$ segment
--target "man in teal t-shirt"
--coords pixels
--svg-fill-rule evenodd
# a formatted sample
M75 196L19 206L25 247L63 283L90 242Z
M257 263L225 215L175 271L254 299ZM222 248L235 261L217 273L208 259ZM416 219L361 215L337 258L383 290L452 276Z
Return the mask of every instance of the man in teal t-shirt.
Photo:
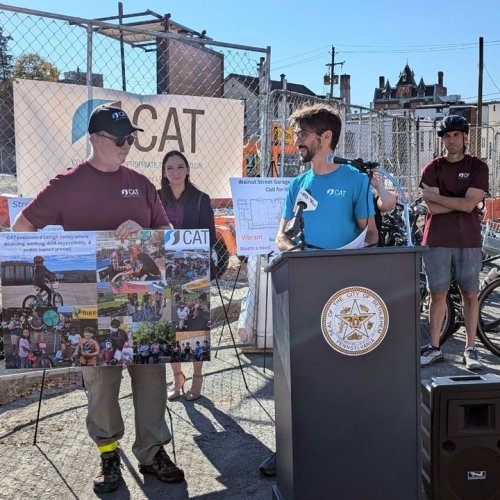
M308 246L325 249L333 249L341 247L351 242L367 227L365 246L374 245L378 243L378 234L375 226L373 201L368 176L348 165L327 162L327 156L333 153L337 145L341 129L341 120L337 113L330 107L318 104L304 107L294 112L291 118L291 124L295 131L295 140L302 162L311 162L311 169L293 180L289 187L282 218L276 239L276 244L281 251L291 250L297 246L297 242L285 235L287 224L292 218L301 192L306 191L315 201L315 209L303 211L303 240Z

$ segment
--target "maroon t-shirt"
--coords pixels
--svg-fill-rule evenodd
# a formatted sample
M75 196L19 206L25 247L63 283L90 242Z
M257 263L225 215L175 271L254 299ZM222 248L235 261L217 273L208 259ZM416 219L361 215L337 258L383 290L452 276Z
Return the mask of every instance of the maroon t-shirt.
M68 171L55 177L49 183L23 211L23 215L37 228L42 228L48 225L61 225L65 230L72 231L101 230L114 230L126 220L133 220L142 227L151 229L168 226L169 222L162 204L152 183L143 175L122 165L115 172L103 172L94 168L90 163L85 162Z
M475 188L488 192L489 173L487 164L476 157L466 154L462 160L453 163L449 162L443 157L434 158L424 166L421 182L431 187L438 187L441 195L452 197L464 197L468 188ZM482 247L480 220L477 211L473 209L471 213L457 211L441 214L432 215L428 213L424 229L423 244L433 247L469 248Z

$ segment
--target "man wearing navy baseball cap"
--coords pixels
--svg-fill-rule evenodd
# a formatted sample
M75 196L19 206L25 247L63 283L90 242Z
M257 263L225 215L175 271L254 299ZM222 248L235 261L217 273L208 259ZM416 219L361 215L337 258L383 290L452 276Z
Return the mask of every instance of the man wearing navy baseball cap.
M118 138L122 138L128 136L136 131L144 132L144 130L136 125L132 124L127 114L121 108L106 106L100 106L94 110L90 118L88 129L89 134L92 134L104 131Z
M113 230L118 238L123 239L144 228L155 229L168 229L172 228L153 184L143 175L123 165L134 142L136 133L143 130L132 123L124 111L115 107L101 106L91 114L88 130L92 150L88 159L54 178L17 217L12 227L13 231L35 231L48 225L62 225L64 229L76 231ZM132 449L139 462L139 470L144 474L153 474L164 482L182 482L185 474L171 460L163 448L172 438L165 419L167 390L165 364L153 364L127 367L132 381L132 393L134 402L136 438ZM117 441L123 437L125 429L118 398L123 368L115 366L88 366L82 368L88 399L87 431L100 452L101 466L94 481L94 489L98 494L117 490L121 480L121 462Z

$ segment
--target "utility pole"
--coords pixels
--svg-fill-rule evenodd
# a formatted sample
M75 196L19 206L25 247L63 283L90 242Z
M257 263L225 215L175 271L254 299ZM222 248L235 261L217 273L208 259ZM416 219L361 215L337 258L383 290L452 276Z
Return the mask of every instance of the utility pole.
M482 117L483 90L483 37L479 37L479 62L478 85L477 115L477 138L476 155L481 158L481 139Z
M334 70L335 66L338 65L342 66L345 62L345 61L335 63L335 48L336 47L332 46L331 55L331 63L327 63L326 66L330 68L329 85L330 83L330 98L333 99L333 91L334 79L335 75Z

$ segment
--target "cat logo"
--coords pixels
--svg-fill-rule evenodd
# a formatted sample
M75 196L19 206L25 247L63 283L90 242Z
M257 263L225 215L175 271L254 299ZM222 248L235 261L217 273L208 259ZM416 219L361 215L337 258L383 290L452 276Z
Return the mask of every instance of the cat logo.
M369 289L363 287L353 286L338 291L329 299L323 309L321 319L321 327L324 338L333 349L342 354L352 356L364 355L373 350L382 342L387 332L389 323L389 317L386 305L379 295Z
M193 249L208 249L210 244L209 239L209 231L204 229L200 230L191 230L188 229L184 230L166 230L164 234L164 240L166 248L179 247L183 248L190 247Z
M122 197L128 198L131 197L139 197L139 189L135 188L125 188L121 190Z

